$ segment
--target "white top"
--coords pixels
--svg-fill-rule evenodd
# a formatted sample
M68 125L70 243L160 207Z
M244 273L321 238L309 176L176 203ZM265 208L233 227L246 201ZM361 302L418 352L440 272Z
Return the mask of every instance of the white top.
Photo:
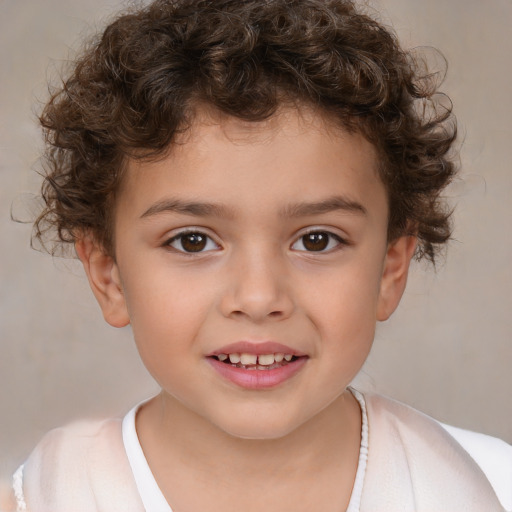
M136 432L135 419L138 410L144 402L134 407L124 418L122 425L122 431L123 441L128 459L133 473L136 485L146 512L173 512L165 498L156 481L145 457Z
M173 512L157 483L145 457L137 435L135 423L136 414L142 403L135 407L124 417L122 427L123 441L128 459L133 473L137 488L146 512ZM362 394L355 390L351 389L354 396L359 403L362 413L362 423L361 440L358 466L353 489L347 512L359 512L368 456L368 423L365 400Z
M503 506L508 510L512 510L512 447L503 441L493 437L461 429L439 423L464 448L480 467L487 477ZM124 445L140 496L147 512L173 512L162 493L149 467L138 438L135 425L135 417L142 403L132 409L123 419L122 430ZM347 512L359 512L368 457L368 420L364 396L356 390L350 389L359 403L362 413L362 424L361 441L358 466L353 489ZM502 458L497 459L496 455L502 453Z
M447 425L439 423L450 435L456 439L459 443L480 467L488 479L501 503L506 510L512 510L512 446L500 439L484 434L470 431Z
M455 512L475 512L505 510L512 511L512 446L495 438L443 425L405 405L382 396L369 394L364 397L351 389L361 407L362 421L360 456L348 512L379 512L449 510ZM23 466L16 472L13 483L19 512L27 509L40 512L144 512L172 512L156 482L143 453L136 431L135 420L138 405L123 420L117 419L82 421L51 431L41 440ZM368 456L369 445L373 453Z

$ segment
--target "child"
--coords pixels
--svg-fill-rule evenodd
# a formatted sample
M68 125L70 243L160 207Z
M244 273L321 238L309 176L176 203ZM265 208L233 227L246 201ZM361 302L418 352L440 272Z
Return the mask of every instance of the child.
M298 511L495 511L507 509L511 486L498 478L512 471L512 454L507 444L447 428L403 405L376 395L363 395L349 385L369 354L377 321L384 321L395 311L404 290L411 257L434 260L439 247L450 238L449 214L439 195L455 173L448 154L456 135L449 110L423 115L435 91L389 32L345 0L161 0L119 18L107 28L97 44L84 52L62 89L54 94L40 118L48 139L48 172L42 189L46 207L36 222L36 236L45 241L53 228L62 244L73 243L107 322L118 328L130 324L143 362L162 389L159 395L134 408L122 421L82 422L49 432L14 476L18 509L36 511Z

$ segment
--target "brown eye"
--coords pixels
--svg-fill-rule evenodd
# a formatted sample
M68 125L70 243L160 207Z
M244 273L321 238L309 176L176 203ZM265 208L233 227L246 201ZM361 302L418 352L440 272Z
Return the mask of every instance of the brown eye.
M218 249L218 246L210 237L203 233L199 232L189 232L185 233L182 233L169 240L168 245L179 251L189 253L198 253Z
M206 246L207 238L203 235L199 233L189 233L181 237L180 242L184 250L188 252L199 252L203 250Z
M332 233L324 231L313 231L300 237L291 247L293 250L311 252L326 252L337 247L338 246L345 243L342 238Z
M317 232L313 233L310 233L302 237L303 244L306 250L311 251L321 251L325 250L328 245L329 241L329 234L322 232Z

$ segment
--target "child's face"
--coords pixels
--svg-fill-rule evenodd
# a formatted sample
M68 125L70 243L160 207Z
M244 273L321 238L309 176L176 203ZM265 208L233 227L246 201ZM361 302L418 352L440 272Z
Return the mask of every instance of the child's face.
M97 293L107 321L117 326L130 322L142 359L168 399L176 399L189 410L227 432L240 437L273 438L287 434L316 416L342 393L364 363L373 341L376 320L388 318L400 299L412 250L410 242L386 243L388 209L385 189L377 174L377 158L373 146L360 136L330 126L317 114L289 110L262 123L246 123L230 118L199 116L190 132L160 161L153 163L130 162L117 204L115 227L116 263L102 263L103 290ZM259 369L242 357L248 365L241 368L219 361L225 353L235 360L240 353L263 355ZM289 363L278 354L295 355Z

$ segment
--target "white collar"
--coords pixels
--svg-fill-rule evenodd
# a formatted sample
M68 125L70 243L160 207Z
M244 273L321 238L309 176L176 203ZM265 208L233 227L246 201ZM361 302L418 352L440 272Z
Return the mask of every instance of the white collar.
M139 441L136 429L135 419L139 408L147 401L145 401L132 408L124 418L122 424L122 431L123 441L128 459L133 473L137 488L146 512L173 512L158 485L150 468ZM364 396L356 390L349 388L359 404L362 412L362 424L361 441L358 466L354 485L347 512L355 512L359 511L368 456L368 423Z

